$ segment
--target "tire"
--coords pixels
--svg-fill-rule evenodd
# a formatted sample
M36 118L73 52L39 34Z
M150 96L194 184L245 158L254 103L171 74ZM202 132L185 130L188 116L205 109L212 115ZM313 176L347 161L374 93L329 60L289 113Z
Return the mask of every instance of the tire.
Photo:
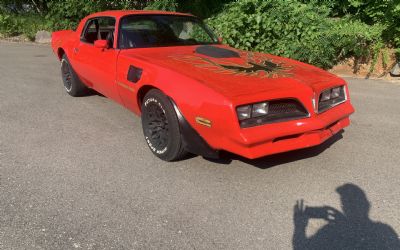
M82 83L73 69L66 55L64 54L61 61L61 74L64 86L65 89L68 94L74 97L77 97L86 95L88 91L88 88Z
M185 157L187 153L183 146L179 123L175 110L170 100L160 90L152 89L145 96L142 103L142 126L145 139L147 144L154 155L163 160L168 162L180 160Z

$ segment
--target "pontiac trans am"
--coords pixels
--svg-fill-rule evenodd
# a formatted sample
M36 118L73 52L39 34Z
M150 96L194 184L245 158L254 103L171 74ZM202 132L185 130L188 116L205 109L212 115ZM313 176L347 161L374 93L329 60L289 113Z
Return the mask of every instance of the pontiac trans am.
M220 151L227 151L251 159L287 151L319 145L350 124L349 116L354 112L350 99L347 84L343 79L313 66L293 60L268 54L238 50L223 44L201 20L189 14L151 11L107 11L88 16L82 20L75 31L69 30L54 32L52 36L52 49L61 62L62 79L66 92L72 96L82 96L92 89L115 101L141 117L145 141L152 152L164 161L179 160L189 152L211 158L218 157Z

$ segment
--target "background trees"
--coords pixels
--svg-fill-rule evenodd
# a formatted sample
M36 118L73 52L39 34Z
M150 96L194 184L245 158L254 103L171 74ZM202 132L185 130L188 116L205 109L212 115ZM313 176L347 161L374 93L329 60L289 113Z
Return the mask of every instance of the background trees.
M0 34L11 36L25 34L32 39L37 30L44 29L48 30L73 29L84 16L94 12L110 9L157 9L186 12L192 13L205 19L227 43L241 49L262 51L293 58L325 68L329 68L341 60L351 57L361 61L372 60L374 64L380 54L386 58L383 48L400 48L400 0L245 0L105 0L0 0Z

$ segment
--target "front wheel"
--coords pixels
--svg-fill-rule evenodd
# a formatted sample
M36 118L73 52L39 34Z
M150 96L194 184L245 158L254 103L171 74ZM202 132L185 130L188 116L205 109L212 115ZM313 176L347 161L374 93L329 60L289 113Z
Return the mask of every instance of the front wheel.
M68 94L75 97L86 95L88 90L87 88L80 80L73 69L69 61L67 56L64 54L61 61L61 71L64 87Z
M180 132L179 122L171 101L160 91L155 89L149 91L144 97L142 105L142 125L145 139L150 149L156 156L165 161L174 161L179 160L185 157L187 153L183 146L182 139Z

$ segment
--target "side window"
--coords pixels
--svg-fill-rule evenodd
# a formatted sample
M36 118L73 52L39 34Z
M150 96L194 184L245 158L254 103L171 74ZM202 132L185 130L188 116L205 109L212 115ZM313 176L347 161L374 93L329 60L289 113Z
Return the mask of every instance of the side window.
M97 19L92 19L87 22L84 32L82 35L81 40L84 42L93 44L97 39L98 27L98 23Z
M127 18L122 19L121 28L121 36L119 42L119 48L127 48L146 47L146 44L156 43L158 39L156 34L161 34L160 30L157 24L154 20L146 18L135 17L131 19Z
M92 19L87 22L86 27L83 34L81 38L84 42L92 44L97 40L107 40L109 44L109 47L112 48L114 43L115 20L114 18L108 17L100 17L98 18Z

